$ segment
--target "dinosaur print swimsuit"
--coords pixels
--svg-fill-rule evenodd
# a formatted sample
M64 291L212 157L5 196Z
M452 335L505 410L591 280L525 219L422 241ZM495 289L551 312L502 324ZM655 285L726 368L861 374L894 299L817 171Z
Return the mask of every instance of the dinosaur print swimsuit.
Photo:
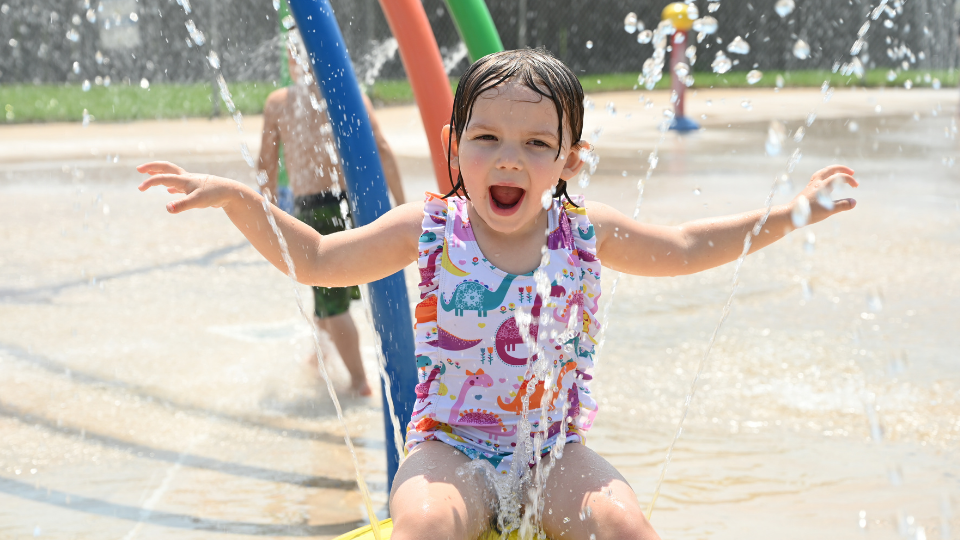
M416 308L415 336L418 373L417 397L406 435L407 452L422 441L435 440L451 445L473 459L486 459L500 474L524 474L518 460L532 466L534 458L550 450L562 434L567 442L583 442L598 409L589 389L593 368L593 354L599 327L596 316L600 291L600 262L596 255L596 238L580 197L573 198L577 206L555 200L549 211L548 255L539 269L525 276L502 272L485 258L476 241L467 215L468 202L460 197L443 198L427 192L419 255L421 301ZM524 406L528 412L523 421Z

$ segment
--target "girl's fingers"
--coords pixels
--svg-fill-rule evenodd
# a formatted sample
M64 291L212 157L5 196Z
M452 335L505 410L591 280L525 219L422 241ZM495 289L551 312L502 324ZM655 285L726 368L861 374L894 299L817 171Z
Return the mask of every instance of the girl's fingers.
M181 175L186 173L186 171L180 167L170 162L151 162L149 163L143 164L137 167L137 171L143 173L154 175L159 174L179 174Z
M814 178L819 179L825 179L837 174L843 174L851 176L856 173L848 167L841 165L832 165L820 170L814 174Z
M174 174L156 174L141 183L138 188L141 192L155 186L162 185L170 189L175 189L175 192L186 192L190 186L191 180L182 176Z
M854 208L857 204L855 199L849 198L834 201L834 206L833 213L837 213L850 210Z
M832 175L828 180L832 182L841 181L845 183L850 186L855 188L859 186L859 182L852 176L845 173L838 174Z
M201 208L206 206L199 199L198 191L196 191L183 198L169 203L166 206L167 211L172 214L177 214L193 208Z

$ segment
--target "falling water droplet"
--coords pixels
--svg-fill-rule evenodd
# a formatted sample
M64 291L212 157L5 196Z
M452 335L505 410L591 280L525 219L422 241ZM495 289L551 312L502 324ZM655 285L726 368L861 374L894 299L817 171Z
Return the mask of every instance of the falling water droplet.
M592 49L593 47L593 41L591 40L587 40L585 44L586 48L588 49Z
M793 137L794 142L798 143L802 142L803 139L805 135L805 127L803 126L799 126L801 127L798 127Z
M584 109L587 110L594 110L595 106L593 101L592 100L588 98L584 98Z
M218 55L215 51L210 51L207 57L208 62L210 66L214 69L220 69L220 61Z
M70 41L75 43L79 41L80 35L78 31L74 28L70 28L65 35L66 39Z
M79 15L78 14L74 14L71 19L71 23L75 26L79 26L81 23L81 19Z
M909 79L904 82L904 88L908 90L910 90L913 86L913 82Z
M105 76L103 80L103 84L105 87L109 87L111 84L111 80L110 76Z
M811 212L809 201L804 197L798 197L791 211L791 219L793 224L796 228L800 228L806 225L809 220Z
M137 22L139 18L138 14L134 12L131 12L129 15L129 20L133 22Z
M693 194L698 196L699 195L701 194L701 189L697 187L693 189Z
M817 116L816 112L812 112L807 115L806 122L806 126L809 127L813 124L817 117Z
M782 75L777 75L775 82L776 82L776 86L778 89L784 87L785 81Z
M751 101L747 100L743 100L741 103L741 107L748 111L752 110L752 105Z
M761 80L763 76L762 72L758 70L751 70L746 77L747 82L751 85L755 84Z
M850 121L848 125L848 130L852 133L856 132L859 130L859 126L857 122L855 121Z
M552 205L553 188L549 188L544 191L541 197L541 201L543 209L550 209Z
M186 22L185 26L191 38L197 46L201 46L205 43L205 39L203 34L196 26L192 19Z
M89 125L91 117L87 109L83 109L82 118L82 127L85 128Z
M81 88L83 92L88 92L91 88L91 82L88 80L84 80L82 83Z
M715 59L712 63L711 66L714 72L720 74L728 72L732 67L732 63L728 57L721 51L718 51Z
M782 18L783 18L789 15L793 12L795 8L795 4L794 0L778 0L775 4L774 9L777 14Z
M143 89L149 89L150 84L147 78L142 78L140 82L140 87Z
M91 9L88 9L86 13L86 18L89 23L95 23L97 19L95 10Z
M727 51L733 54L737 54L744 55L750 53L750 46L741 36L737 36L729 43L727 47Z
M612 116L616 116L617 112L616 106L615 105L613 101L607 103L606 107L606 111Z
M75 61L73 64L72 69L74 74L79 74L80 72L80 66L79 62Z
M786 128L784 124L775 120L769 124L767 138L765 144L765 151L768 156L777 156L781 153L783 143L786 137Z
M653 37L653 32L650 30L642 30L637 35L637 42L641 44L647 44L651 42Z
M829 184L817 191L816 198L818 204L828 211L833 210L835 205L832 196L832 186Z
M888 19L883 22L884 27L890 29L894 27L894 24L892 20Z
M624 28L627 33L632 34L636 32L638 28L638 19L636 13L631 12L626 15L624 22Z
M787 169L787 173L793 173L802 157L802 153L798 147L791 156L792 157L788 160Z
M678 62L674 67L674 72L677 76L681 78L685 78L690 72L690 66L683 62Z
M803 60L809 58L810 54L810 48L808 44L802 39L798 39L795 43L793 47L793 53L796 58Z
M275 11L279 11L280 7L280 0L273 0L272 4Z
M717 11L720 7L720 3L718 2L710 2L708 5L708 12L713 13Z
M102 65L104 61L104 57L101 51L98 50L95 55L95 60L98 65Z
M858 524L861 529L866 529L867 523L866 515L866 511L865 510L861 510L860 509L859 514Z
M716 32L718 28L718 23L717 19L711 16L705 16L705 17L695 20L692 25L692 29L697 32L702 32L706 34L712 34Z
M931 87L935 90L937 90L941 89L941 83L939 79L938 78L934 78L931 83Z

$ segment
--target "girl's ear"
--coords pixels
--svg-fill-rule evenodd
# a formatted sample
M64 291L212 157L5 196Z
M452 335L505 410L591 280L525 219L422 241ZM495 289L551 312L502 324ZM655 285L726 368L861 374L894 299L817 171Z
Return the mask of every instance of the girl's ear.
M561 171L560 178L564 180L568 181L575 177L580 171L584 163L580 156L581 150L592 151L593 147L589 142L581 140L571 147L567 155L563 170Z
M459 151L458 142L455 136L451 137L452 130L450 125L448 124L442 128L441 135L441 140L444 154L449 156L449 167L455 171L459 171Z

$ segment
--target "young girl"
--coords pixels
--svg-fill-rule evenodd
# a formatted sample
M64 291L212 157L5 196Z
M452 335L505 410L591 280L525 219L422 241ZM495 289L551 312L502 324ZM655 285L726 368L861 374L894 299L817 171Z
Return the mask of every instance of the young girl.
M763 216L764 210L668 227L639 223L605 205L566 195L566 185L581 169L583 91L573 72L546 52L529 49L492 54L475 62L459 81L451 121L441 135L457 180L447 197L427 193L425 201L401 205L367 226L324 236L271 206L271 211L288 242L300 283L338 288L378 280L419 261L421 300L416 309L416 359L421 379L406 442L408 454L395 477L390 502L394 540L431 538L474 539L498 517L501 527L516 528L518 512L525 511L525 526L541 529L550 538L603 539L659 538L642 512L632 488L610 464L583 444L598 410L590 392L600 292L600 265L635 275L670 276L699 272L737 259L746 236ZM160 185L187 196L166 205L171 214L202 207L219 207L274 266L287 271L257 192L236 181L188 172L170 163L149 163L137 169L151 175L139 189ZM791 210L800 198L811 207L810 224L856 206L853 199L836 200L830 210L817 203L817 192L835 182L858 186L851 169L833 165L816 173L792 204L773 207L750 251L769 245L793 229Z

